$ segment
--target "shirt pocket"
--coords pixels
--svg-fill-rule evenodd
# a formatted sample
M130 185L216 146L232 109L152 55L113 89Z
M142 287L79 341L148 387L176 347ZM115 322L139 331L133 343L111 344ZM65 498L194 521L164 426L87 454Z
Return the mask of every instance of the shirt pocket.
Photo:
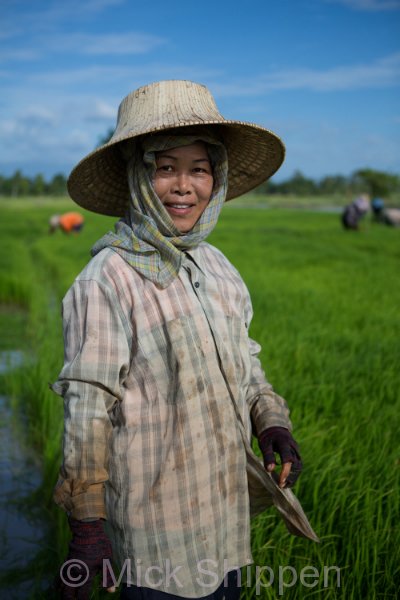
M215 325L216 333L215 338L222 369L228 375L229 381L234 381L241 385L246 380L250 366L250 358L248 333L246 324L242 318L236 315L224 315L220 318L215 320Z
M150 404L161 400L169 404L175 404L183 395L182 383L186 380L190 367L190 357L192 342L191 328L189 323L190 317L185 316L158 324L145 333L140 333L138 340L138 348L136 377L142 375L142 389L145 393L147 400Z

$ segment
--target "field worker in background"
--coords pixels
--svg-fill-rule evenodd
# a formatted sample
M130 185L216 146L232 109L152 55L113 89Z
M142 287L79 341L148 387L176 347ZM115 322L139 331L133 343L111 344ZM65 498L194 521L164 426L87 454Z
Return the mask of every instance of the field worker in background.
M383 216L385 205L383 199L378 197L374 197L371 202L371 207L373 220L377 222L383 222Z
M368 194L363 194L356 198L350 205L346 206L342 214L341 220L343 225L345 229L358 230L361 219L366 215L370 208L369 198Z
M388 208L384 210L383 217L383 222L387 225L395 227L400 227L400 209L396 208Z
M92 259L75 281L63 301L65 364L53 389L64 397L65 413L63 460L54 500L67 512L72 536L67 560L81 560L86 566L87 581L82 589L75 586L80 570L63 571L62 598L87 598L94 575L99 572L110 592L123 570L122 599L166 600L179 598L236 599L241 595L237 568L252 563L250 540L250 517L275 504L292 533L318 540L291 489L302 468L298 447L292 436L287 405L267 381L258 358L260 346L247 335L253 313L248 290L237 271L220 251L204 241L214 228L225 201L250 191L277 171L284 158L284 146L276 135L257 125L223 119L207 87L188 81L163 81L142 87L128 95L120 105L116 130L110 141L82 160L69 176L69 194L79 205L98 213L123 217L92 249ZM258 459L251 447L252 436L257 436L264 460ZM115 572L106 567L113 553ZM282 465L279 475L274 472L278 457ZM68 572L74 579L68 586Z
M84 217L80 213L76 212L68 212L61 215L53 215L49 220L49 233L54 233L56 229L60 229L67 234L80 232L83 227L84 223Z

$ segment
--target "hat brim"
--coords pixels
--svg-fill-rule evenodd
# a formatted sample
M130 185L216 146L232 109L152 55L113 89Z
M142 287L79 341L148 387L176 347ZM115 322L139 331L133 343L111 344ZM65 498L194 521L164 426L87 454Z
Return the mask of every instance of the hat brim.
M268 130L255 124L238 121L225 120L221 122L212 121L174 125L173 129L212 126L226 147L228 158L228 182L227 201L251 191L270 177L278 170L284 160L285 148L280 138ZM127 136L115 139L95 150L80 161L70 174L67 185L70 196L80 206L93 212L113 216L123 216L126 212L130 198L126 169L126 163L121 152L121 143L135 136ZM141 133L141 136L172 128L170 124L164 128Z

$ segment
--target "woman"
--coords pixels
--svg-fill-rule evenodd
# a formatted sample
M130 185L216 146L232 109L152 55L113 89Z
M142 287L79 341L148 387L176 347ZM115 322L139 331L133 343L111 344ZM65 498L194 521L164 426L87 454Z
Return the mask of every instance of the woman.
M68 512L73 535L68 558L82 560L89 576L78 597L86 597L94 574L102 569L104 584L111 590L123 569L123 598L169 599L174 598L239 598L240 588L236 568L252 563L250 544L250 517L274 503L293 532L317 539L289 487L302 469L297 446L291 435L288 408L266 380L257 356L260 347L247 336L252 314L249 294L238 272L218 250L203 241L214 228L224 201L250 190L271 175L283 161L284 149L278 137L259 126L223 119L206 87L188 81L163 81L132 92L120 105L117 128L110 142L81 161L69 177L69 193L81 206L105 214L124 215L113 232L105 235L92 250L93 258L76 280L63 301L65 364L53 389L65 400L64 458L54 499ZM266 469L251 450L252 433L258 436ZM277 451L283 464L277 484L272 476ZM111 558L110 536L117 568L114 580L105 560ZM71 587L62 572L64 598L73 597L77 587Z

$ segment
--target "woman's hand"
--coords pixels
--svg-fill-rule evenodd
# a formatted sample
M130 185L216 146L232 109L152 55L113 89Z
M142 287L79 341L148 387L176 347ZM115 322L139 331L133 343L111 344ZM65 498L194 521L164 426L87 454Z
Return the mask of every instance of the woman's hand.
M104 530L104 524L102 519L87 522L69 519L69 523L72 534L72 539L69 545L69 550L67 558L60 570L57 585L62 600L85 600L89 599L94 578L99 574L103 577L103 560L112 560L112 550L111 543ZM114 583L107 568L106 573L106 590L111 593L115 592Z
M273 472L276 466L275 452L279 454L282 467L279 477L279 488L292 487L300 474L302 469L302 464L297 443L292 436L289 430L283 427L269 427L261 433L258 438L259 444L264 460L264 465L268 472Z

